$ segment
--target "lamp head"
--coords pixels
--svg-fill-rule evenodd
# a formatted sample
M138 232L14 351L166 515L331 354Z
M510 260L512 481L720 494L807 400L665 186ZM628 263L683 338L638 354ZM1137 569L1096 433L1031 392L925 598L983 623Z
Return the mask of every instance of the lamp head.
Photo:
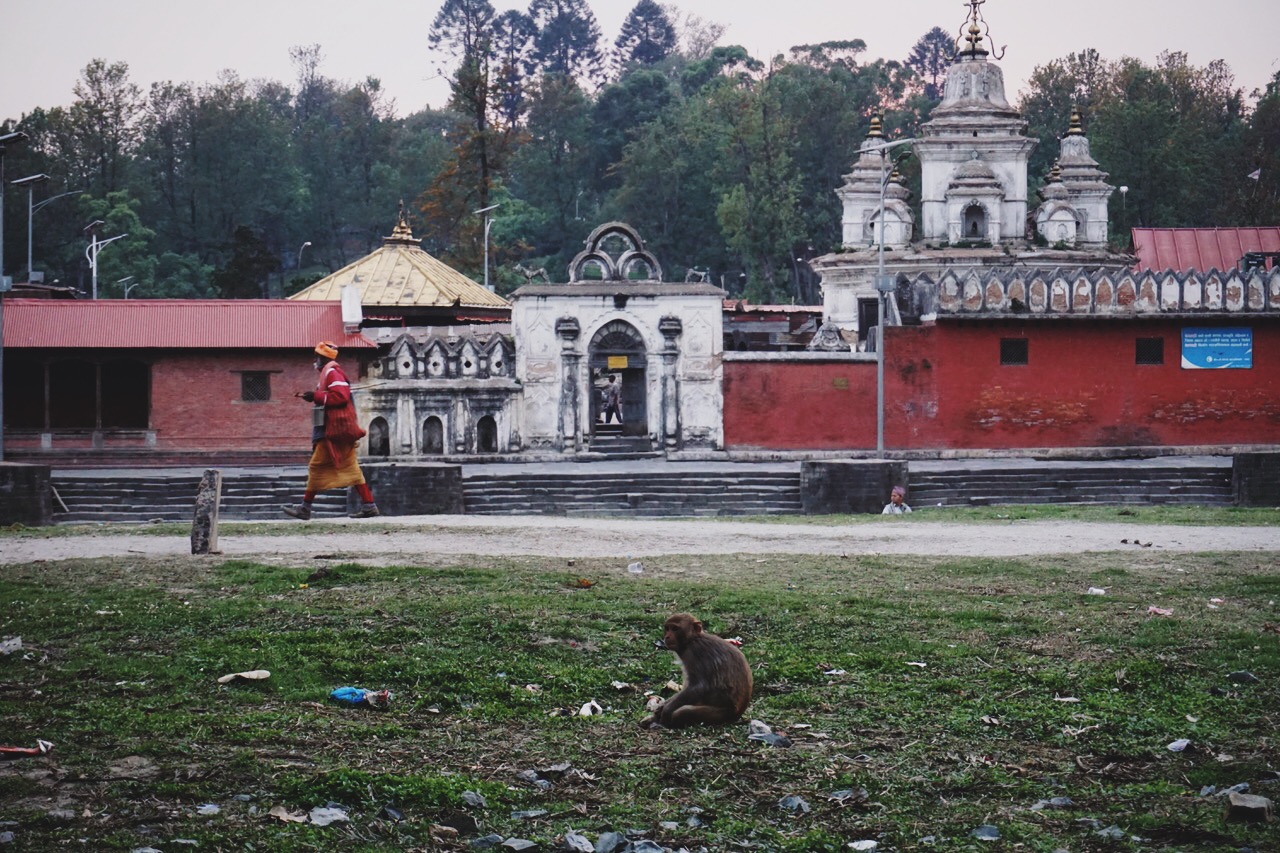
M36 174L13 180L10 183L15 186L30 186L50 180L50 176L42 173Z
M0 135L0 147L10 143L26 141L29 137L25 132L20 131L16 131Z

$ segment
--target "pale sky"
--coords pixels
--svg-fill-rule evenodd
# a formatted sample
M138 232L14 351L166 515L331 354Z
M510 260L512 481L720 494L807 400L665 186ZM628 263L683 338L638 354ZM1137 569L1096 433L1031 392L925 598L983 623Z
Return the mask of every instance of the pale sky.
M0 41L0 119L17 117L35 107L69 106L80 70L93 58L129 64L131 80L146 91L154 81L214 83L223 69L233 69L243 80L270 79L294 86L295 74L288 54L292 46L320 44L323 57L320 73L348 84L377 76L401 115L446 102L447 86L434 74L439 62L425 41L441 0L371 4L339 0L103 0L4 0ZM1280 68L1280 3L1275 0L1217 0L1213 3L1167 0L988 0L983 8L995 45L1008 47L1001 64L1012 103L1035 66L1092 46L1109 60L1128 55L1150 62L1164 49L1185 51L1195 66L1225 58L1246 94L1263 87ZM721 43L742 45L763 61L798 44L859 38L867 42L867 58L904 59L917 39L935 25L958 36L968 7L962 0L674 0L680 11L729 26ZM603 46L610 47L635 0L587 0L601 28ZM496 9L527 8L527 4L493 0Z

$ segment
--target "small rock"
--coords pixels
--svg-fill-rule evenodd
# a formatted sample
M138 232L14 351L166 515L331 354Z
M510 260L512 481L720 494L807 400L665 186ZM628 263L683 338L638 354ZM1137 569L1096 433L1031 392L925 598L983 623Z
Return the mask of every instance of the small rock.
M511 818L517 820L531 819L543 816L548 813L546 809L532 809L528 810L511 812Z
M860 840L848 843L848 848L857 851L865 851L865 853L873 853L879 846L878 842L874 840Z
M488 835L474 839L470 842L470 846L474 849L491 849L501 844L504 840L503 836L495 834Z
M1181 739L1178 739L1168 744L1167 749L1173 752L1183 752L1190 744L1190 740L1185 738Z
M1234 792L1228 795L1225 816L1226 820L1233 822L1247 822L1256 823L1271 822L1275 820L1274 810L1272 801L1266 797Z
M610 831L601 834L598 838L594 849L594 853L613 853L626 843L626 838L621 833Z
M312 808L309 814L309 818L311 823L317 826L326 826L336 822L346 822L350 820L345 810L339 807L332 806Z
M536 849L537 844L530 840L524 839L510 838L500 844L499 846L516 851L523 851Z
M1230 673L1227 677L1230 682L1237 684L1255 684L1260 682L1259 678L1251 672L1242 670Z
M843 805L866 802L869 798L869 793L865 788L861 787L857 789L843 789L832 793L827 797L831 800Z
M461 796L464 802L468 805L479 808L487 808L487 801L483 796L476 792L468 790L463 792Z
M1097 830L1094 834L1105 839L1112 840L1121 840L1125 838L1125 832L1114 824L1106 828Z
M665 853L665 849L659 844L651 840L646 839L633 842L626 848L627 853Z
M0 832L0 844L7 844L12 843L15 839L15 834L11 831Z
M221 810L220 806L216 804L203 804L197 807L196 814L203 816L209 816L219 814Z
M639 561L628 563L627 569L629 573L635 574L639 574L643 573L644 569L643 563Z
M659 827L664 830L670 832L674 832L679 830L680 826L676 821L664 821L659 823Z
M778 805L781 809L795 813L807 813L811 810L809 804L801 797L794 795L790 795L779 800Z
M983 841L992 841L1000 839L1001 836L998 828L992 825L981 825L973 830L970 834L973 837Z
M571 853L594 853L595 847L586 837L575 831L571 830L565 833L562 844L562 849Z

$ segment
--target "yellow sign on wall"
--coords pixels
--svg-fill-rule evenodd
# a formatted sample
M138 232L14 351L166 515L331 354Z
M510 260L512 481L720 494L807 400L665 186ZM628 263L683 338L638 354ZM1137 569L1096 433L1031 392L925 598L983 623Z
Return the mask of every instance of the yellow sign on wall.
M607 367L610 369L624 369L628 368L628 356L609 356L607 359Z

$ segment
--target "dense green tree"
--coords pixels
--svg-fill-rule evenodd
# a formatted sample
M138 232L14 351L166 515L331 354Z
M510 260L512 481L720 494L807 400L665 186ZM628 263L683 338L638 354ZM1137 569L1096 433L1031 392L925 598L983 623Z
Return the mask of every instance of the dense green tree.
M652 123L675 104L678 94L669 77L659 71L645 68L633 71L614 84L605 87L596 98L593 108L594 140L594 155L592 167L583 183L597 193L603 193L617 187L619 183L617 170L625 145L634 138L638 130Z
M141 108L141 94L139 88L129 80L129 68L125 62L108 64L103 59L93 59L83 70L73 90L76 98L68 112L68 126L72 148L66 164L71 181L100 196L127 186L129 163L137 141L136 121Z
M492 48L495 63L494 80L495 95L503 121L510 126L514 126L520 121L525 109L525 90L528 77L534 71L533 43L537 32L535 23L530 16L517 10L508 10L494 20Z
M1241 203L1245 223L1256 225L1280 223L1280 73L1278 71L1260 94L1242 145L1244 161L1242 168L1248 168Z
M657 64L675 52L677 45L677 36L675 28L665 10L654 0L639 0L623 22L619 36L615 41L613 62L616 71L620 76L627 67L638 65L644 66Z
M136 284L144 293L153 289L157 264L152 242L156 233L144 225L139 215L140 203L124 190L108 193L104 198L82 197L82 211L87 221L103 223L96 229L99 241L113 240L99 247L97 254L97 293L100 298L124 298L126 286ZM92 286L91 278L86 277L84 289L89 292Z
M243 299L266 298L271 275L279 269L279 259L270 249L264 240L248 226L240 225L234 229L228 248L226 262L212 274L212 283L222 297Z
M591 106L588 98L574 79L563 75L544 75L531 100L525 141L512 161L511 193L543 211L542 229L523 235L535 256L553 258L547 262L549 272L566 268L586 232L575 218L575 209L591 163Z

